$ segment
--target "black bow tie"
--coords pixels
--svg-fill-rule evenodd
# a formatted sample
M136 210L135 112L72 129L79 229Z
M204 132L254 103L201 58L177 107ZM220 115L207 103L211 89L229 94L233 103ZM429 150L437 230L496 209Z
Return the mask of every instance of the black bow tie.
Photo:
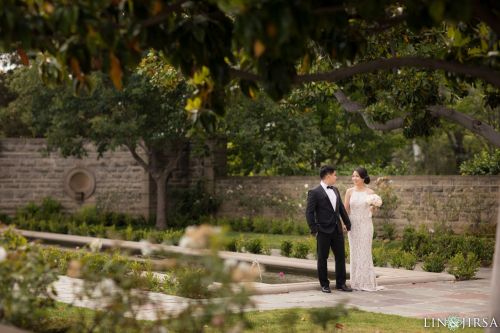
M327 186L327 189L329 189L333 190L335 188L332 186Z

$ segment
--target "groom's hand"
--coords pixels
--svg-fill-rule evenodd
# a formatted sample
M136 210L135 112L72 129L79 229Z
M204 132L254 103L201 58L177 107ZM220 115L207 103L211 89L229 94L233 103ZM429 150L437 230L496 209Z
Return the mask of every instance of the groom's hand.
M342 225L343 231L345 233L348 231L345 225Z

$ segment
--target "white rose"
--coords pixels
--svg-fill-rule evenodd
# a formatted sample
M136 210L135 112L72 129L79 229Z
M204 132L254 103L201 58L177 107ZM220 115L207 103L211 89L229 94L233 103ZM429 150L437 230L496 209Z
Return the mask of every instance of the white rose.
M89 245L90 250L93 252L98 252L100 251L102 247L102 243L101 239L94 239Z
M101 298L114 295L117 291L117 286L113 279L107 278L105 278L97 284L95 289L93 293L93 297L97 298Z
M199 246L197 245L195 240L191 237L187 236L183 236L180 240L179 242L179 246L185 248L199 248Z
M238 261L235 259L229 258L231 259L226 259L224 262L224 268L227 272L228 271L232 269L238 265Z
M5 261L7 257L7 253L5 249L2 247L0 247L0 262L1 262Z
M371 194L367 196L367 203L372 206L380 207L382 205L382 201L381 197L376 194Z
M152 244L147 240L141 240L140 242L141 248L141 252L143 256L148 256L152 254L154 252Z

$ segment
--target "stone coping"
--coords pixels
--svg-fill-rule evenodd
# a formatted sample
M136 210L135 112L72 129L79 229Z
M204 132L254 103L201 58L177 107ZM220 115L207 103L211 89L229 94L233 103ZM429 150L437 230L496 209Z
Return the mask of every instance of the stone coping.
M317 270L316 260L291 258L285 257L233 252L225 251L220 251L219 256L224 259L232 259L240 261L245 261L250 263L257 262L265 267L272 267L273 270L290 270L313 273ZM22 235L30 239L37 239L52 243L71 245L85 246L96 240L101 240L103 248L118 247L136 252L140 252L145 245L145 243L92 237L51 233L23 230L18 230ZM375 267L375 272L377 276L377 282L379 286L389 285L415 283L421 283L443 281L455 281L454 276L446 273L438 273L381 267ZM301 282L297 283L275 284L253 283L254 294L263 294L286 293L294 291L302 291L318 289L318 282ZM148 244L149 249L156 251L162 251L185 255L193 255L198 256L208 254L208 250L198 250L185 248L177 246L158 244ZM331 274L335 272L333 263L329 264L328 270ZM349 271L348 263L345 270Z

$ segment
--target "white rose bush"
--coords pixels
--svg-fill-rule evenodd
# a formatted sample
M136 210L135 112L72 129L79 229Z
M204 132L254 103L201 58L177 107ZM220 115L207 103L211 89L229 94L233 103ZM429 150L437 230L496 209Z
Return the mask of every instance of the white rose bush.
M164 313L156 298L151 296L151 282L144 278L144 265L137 265L113 249L98 253L103 248L97 241L87 249L73 250L63 250L55 248L44 248L34 243L28 243L14 228L0 229L0 323L43 332L44 325L56 325L60 331L71 332L183 332L201 332L210 327L218 332L240 332L249 325L244 312L251 307L250 290L258 272L253 265L240 262L229 263L218 257L217 252L223 236L220 228L204 225L187 229L183 243L186 248L203 250L207 249L206 254L193 256L177 255L165 260L165 267L154 267L172 277L166 281L157 281L153 283L175 283L183 292L200 298L189 298L185 307L176 313ZM60 278L73 279L80 286L73 304L63 305L56 303L56 292L53 284ZM157 309L155 314L145 322L140 314L143 307ZM62 321L53 315L62 307L69 310L71 317ZM92 304L92 310L78 308L85 304ZM142 243L146 248L146 254L150 254L150 244ZM234 287L242 282L246 282L239 288Z

